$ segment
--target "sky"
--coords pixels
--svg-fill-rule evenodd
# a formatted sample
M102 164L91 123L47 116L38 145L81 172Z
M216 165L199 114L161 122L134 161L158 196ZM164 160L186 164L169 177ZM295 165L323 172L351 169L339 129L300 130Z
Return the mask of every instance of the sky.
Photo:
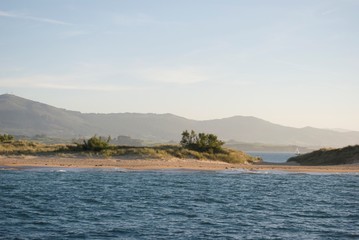
M286 126L299 127L339 128L359 131L359 0L213 0L75 0L0 0L0 94L9 93L62 108L84 112L108 113L115 112L170 113L196 120L217 119L238 115L253 116Z

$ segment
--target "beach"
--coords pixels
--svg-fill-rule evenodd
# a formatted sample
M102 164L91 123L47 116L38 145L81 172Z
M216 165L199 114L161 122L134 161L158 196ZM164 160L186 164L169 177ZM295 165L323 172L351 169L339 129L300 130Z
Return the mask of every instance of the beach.
M190 159L180 159L176 158L164 159L137 159L105 158L69 157L47 156L0 156L0 166L7 167L7 169L18 169L24 167L50 167L73 168L117 168L129 170L158 170L175 169L184 170L207 171L236 170L261 171L278 171L297 172L340 173L359 173L359 164L322 166L302 166L284 163L277 164L273 163L241 164L234 164L217 161Z

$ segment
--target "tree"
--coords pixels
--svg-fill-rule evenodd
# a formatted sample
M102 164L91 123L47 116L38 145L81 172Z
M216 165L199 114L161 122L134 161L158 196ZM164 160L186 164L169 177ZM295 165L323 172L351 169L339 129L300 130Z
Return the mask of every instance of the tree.
M186 130L186 131L182 132L182 138L180 142L181 146L188 149L203 152L214 153L223 152L222 146L225 142L218 140L217 136L213 134L200 133L197 135L192 129L190 133Z
M180 142L181 146L187 148L195 147L194 146L196 143L198 138L196 134L192 129L190 133L186 130L183 132L182 133L182 138Z

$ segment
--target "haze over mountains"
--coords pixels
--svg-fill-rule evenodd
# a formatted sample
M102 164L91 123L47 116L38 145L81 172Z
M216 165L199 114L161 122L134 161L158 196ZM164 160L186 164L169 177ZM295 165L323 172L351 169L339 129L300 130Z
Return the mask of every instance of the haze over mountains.
M170 114L113 113L109 114L82 113L54 107L8 94L0 95L0 131L16 135L24 135L31 136L39 134L44 134L50 137L71 138L91 136L95 134L116 137L120 135L124 135L139 139L150 140L156 142L179 141L181 132L186 129L201 132L213 133L225 140L234 140L238 142L260 143L278 145L292 145L326 147L339 147L350 145L359 144L359 132L339 132L330 130L307 127L303 128L286 127L253 117L236 116L228 118L202 121L192 120Z

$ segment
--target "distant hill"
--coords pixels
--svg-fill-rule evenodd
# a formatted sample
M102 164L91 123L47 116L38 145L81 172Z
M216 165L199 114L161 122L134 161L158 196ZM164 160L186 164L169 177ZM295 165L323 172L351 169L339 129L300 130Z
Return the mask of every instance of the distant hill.
M198 132L207 132L216 134L222 139L245 143L259 143L275 145L296 145L303 146L336 147L359 144L359 132L341 132L307 127L301 128L286 127L253 117L237 116L221 119L202 121L191 120L171 114L141 114L137 113L87 114L58 108L12 95L5 94L0 96L0 131L16 135L45 135L51 137L68 138L87 137L95 134L116 137L120 135L150 141L158 142L179 141L181 132L187 129L192 129Z
M301 165L329 165L350 164L359 163L359 145L354 146L349 146L344 148L336 149L321 149L313 152L298 156L290 158L287 162L295 162Z
M271 144L255 143L239 143L235 141L231 140L232 141L227 141L224 146L228 148L233 149L239 150L247 152L281 152L292 153L294 154L297 150L301 153L306 153L311 152L318 149L317 147L306 147L294 145L275 145Z

